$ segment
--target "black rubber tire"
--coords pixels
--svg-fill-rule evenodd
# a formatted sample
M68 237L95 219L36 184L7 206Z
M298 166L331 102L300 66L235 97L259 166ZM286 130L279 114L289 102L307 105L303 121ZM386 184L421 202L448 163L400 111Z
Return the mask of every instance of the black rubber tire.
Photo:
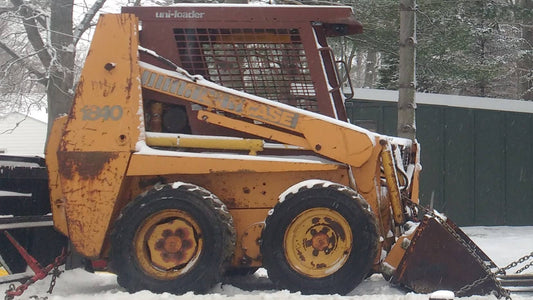
M305 294L336 294L345 295L354 289L365 277L370 270L377 253L378 235L374 216L370 211L368 204L353 190L342 185L325 182L321 182L311 187L301 187L298 192L287 195L284 200L278 203L266 220L266 225L263 232L261 250L263 257L263 265L267 270L270 279L279 289L287 289L293 292L299 291ZM284 242L285 233L292 221L301 213L311 208L325 208L333 210L342 215L348 223L352 231L353 239L351 251L343 266L332 274L325 277L315 278L301 274L292 268L285 255Z
M225 266L234 251L235 235L232 218L226 207L215 195L204 189L192 184L177 183L158 186L139 196L125 207L116 222L111 237L111 250L110 254L111 268L118 276L117 280L119 284L130 292L134 292L145 289L157 293L169 292L175 294L181 294L191 291L198 293L204 293L221 281ZM201 229L203 245L202 249L194 265L178 277L166 280L152 276L143 270L135 253L134 244L134 238L138 229L149 216L165 210L178 210L183 211L190 215Z
M224 275L226 277L234 277L234 276L238 277L249 276L255 274L255 272L260 268L256 267L243 267L241 268L231 268L227 269Z

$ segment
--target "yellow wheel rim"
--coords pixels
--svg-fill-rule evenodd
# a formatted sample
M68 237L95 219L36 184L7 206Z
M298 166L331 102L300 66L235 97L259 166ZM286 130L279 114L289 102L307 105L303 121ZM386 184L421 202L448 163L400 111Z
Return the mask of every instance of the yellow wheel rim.
M152 277L164 280L172 279L176 278L185 273L194 265L203 248L202 234L196 221L187 213L183 211L175 209L170 209L155 213L145 219L135 234L134 241L135 253L142 270Z
M314 208L303 211L295 218L288 227L284 236L284 246L286 259L291 267L299 273L308 277L317 278L325 277L332 274L337 271L345 264L351 252L353 239L351 229L345 218L336 211L326 208Z

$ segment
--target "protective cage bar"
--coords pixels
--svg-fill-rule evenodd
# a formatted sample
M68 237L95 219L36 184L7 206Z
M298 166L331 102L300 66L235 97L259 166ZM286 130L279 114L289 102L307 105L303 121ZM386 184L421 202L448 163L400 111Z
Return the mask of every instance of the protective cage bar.
M192 74L201 74L206 78L221 85L312 111L318 111L315 88L311 79L309 67L304 49L298 29L268 29L234 28L221 29L209 28L174 28L173 32L182 66Z

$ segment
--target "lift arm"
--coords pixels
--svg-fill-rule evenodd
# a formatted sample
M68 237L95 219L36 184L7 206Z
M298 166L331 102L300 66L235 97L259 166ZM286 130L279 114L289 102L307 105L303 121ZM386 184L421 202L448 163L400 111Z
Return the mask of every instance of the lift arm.
M185 72L172 72L140 61L141 73L141 83L143 88L158 92L201 105L205 109L199 112L198 117L206 121L222 126L235 129L284 143L310 149L324 156L355 167L360 167L369 159L380 136L371 133L365 129L318 114L275 102L253 95L223 87L200 77L187 76ZM258 124L249 123L212 112L221 111L253 120ZM271 125L266 128L263 124Z

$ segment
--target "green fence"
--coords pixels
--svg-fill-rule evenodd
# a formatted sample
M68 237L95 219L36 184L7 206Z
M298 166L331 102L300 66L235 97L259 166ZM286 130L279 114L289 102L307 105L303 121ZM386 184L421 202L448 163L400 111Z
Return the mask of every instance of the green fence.
M423 104L419 103L416 114L417 120L417 138L421 145L421 160L423 168L421 175L421 202L427 206L433 198L434 207L449 216L461 226L476 225L533 225L533 114L517 112ZM348 114L351 121L356 124L388 135L396 136L397 111L395 102L355 100L347 103Z

